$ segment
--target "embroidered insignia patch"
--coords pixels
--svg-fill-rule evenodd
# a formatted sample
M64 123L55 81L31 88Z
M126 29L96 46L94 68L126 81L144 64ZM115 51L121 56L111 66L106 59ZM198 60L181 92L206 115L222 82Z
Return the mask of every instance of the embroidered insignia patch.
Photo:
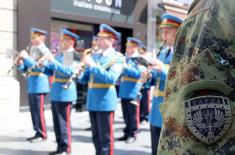
M191 133L198 139L204 143L208 144L209 145L214 143L217 141L226 133L230 126L232 121L232 113L230 104L228 99L224 97L218 96L201 96L199 97L193 98L184 102L185 108L185 110L186 124Z

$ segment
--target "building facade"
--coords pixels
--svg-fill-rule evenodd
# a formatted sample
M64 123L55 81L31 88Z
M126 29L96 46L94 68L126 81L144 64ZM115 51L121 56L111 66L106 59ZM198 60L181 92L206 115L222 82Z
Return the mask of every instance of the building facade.
M122 33L122 39L120 48L119 48L121 52L124 52L125 47L126 37L133 36L145 41L147 37L147 0L77 0L18 0L18 22L17 26L18 30L18 34L17 39L18 49L23 49L28 45L29 39L29 31L31 27L37 27L48 31L49 33L47 44L51 49L54 53L58 50L59 32L59 28L67 28L81 36L81 39L85 41L85 48L89 48L91 45L92 38L98 31L100 23L105 23L110 25ZM21 100L21 106L27 105L27 97L25 79L20 75L17 76L21 84L21 91L20 96Z
M0 3L0 20L1 18L0 27L0 112L0 117L8 117L8 116L19 112L19 84L17 80L15 78L15 74L11 69L11 68L13 64L13 57L12 52L17 46L17 0L1 0Z

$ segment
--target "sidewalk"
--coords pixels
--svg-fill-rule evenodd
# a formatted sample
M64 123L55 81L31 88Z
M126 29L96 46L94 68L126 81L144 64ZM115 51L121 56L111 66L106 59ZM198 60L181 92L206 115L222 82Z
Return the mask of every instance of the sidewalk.
M0 155L47 155L49 151L54 151L56 148L55 138L54 136L52 118L51 111L47 110L45 113L47 127L48 133L48 140L44 142L38 143L28 143L25 139L33 135L34 133L32 129L30 114L29 112L20 113L20 116L13 116L9 118L0 119ZM84 129L89 127L90 125L88 114L88 112L78 112L72 111L71 122L72 120L72 141L73 139L72 148L72 155L95 155L95 151L91 139L91 131L85 131ZM150 143L150 138L149 123L140 126L140 132L135 143L131 144L127 144L124 142L115 142L115 155L150 155L151 150ZM120 106L115 114L115 123L114 128L115 132L113 136L118 137L122 136L122 130L124 126L123 121L122 114Z

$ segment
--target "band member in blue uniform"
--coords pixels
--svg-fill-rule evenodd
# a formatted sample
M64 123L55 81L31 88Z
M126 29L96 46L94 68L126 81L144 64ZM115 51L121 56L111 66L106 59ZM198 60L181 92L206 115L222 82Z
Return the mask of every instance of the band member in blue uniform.
M140 91L141 95L140 104L140 123L145 122L149 121L148 120L149 113L150 109L150 99L151 101L150 97L151 79L146 78L146 79L143 84ZM152 53L148 52L147 47L143 44L142 44L139 49L140 56L141 56L150 62L151 62L152 59L151 54Z
M173 47L177 31L182 22L183 21L179 18L173 15L169 14L163 14L161 18L162 18L162 22L160 26L161 30L161 35L162 39L165 43L165 45L159 53L158 53L156 61L151 63L155 64L152 68L152 77L155 82L154 94L153 95L151 112L150 113L150 120L152 151L152 155L156 155L157 154L157 150L160 133L162 125L162 117L159 110L159 104L163 103L165 91L164 93L165 82L167 75L170 63L172 59L173 55Z
M23 59L18 59L18 69L20 72L27 73L27 87L29 102L30 111L32 119L33 127L36 133L33 137L26 139L32 142L36 142L41 141L47 139L46 125L44 115L44 103L46 94L49 92L49 83L48 78L49 77L44 74L44 70L38 68L37 65L37 59L41 56L47 53L50 53L50 50L46 47L45 43L46 37L47 32L43 30L36 28L31 28L31 32L30 39L32 45L30 49L29 54L28 52L24 50L20 52L20 57Z
M66 29L62 29L61 31L60 48L61 52L55 57L53 55L49 55L45 58L49 61L45 64L45 68L54 72L54 81L52 85L51 92L51 106L53 118L55 136L56 136L57 147L56 151L50 153L50 155L59 154L71 154L71 123L70 125L71 108L72 104L77 100L77 95L75 82L71 80L71 76L75 75L76 70L74 67L73 56L75 44L79 38L79 36L73 33Z
M93 142L96 150L96 155L113 155L114 153L113 125L114 117L114 112L117 106L117 95L115 87L115 84L121 74L122 70L123 62L123 57L116 53L115 49L113 47L114 42L119 38L120 38L120 34L110 26L105 24L101 24L97 39L98 47L101 51L99 55L95 54L90 57L88 56L83 58L82 60L87 66L84 72L80 76L79 81L82 83L88 83L87 104L87 110L88 108L91 123L92 137Z
M137 113L138 100L138 95L142 85L141 78L141 72L143 68L136 63L130 58L139 56L138 49L142 43L143 42L138 39L132 37L128 37L127 39L126 48L126 64L123 70L121 81L119 88L119 96L121 99L122 108L125 125L126 125L124 131L124 136L117 139L119 141L125 141L128 143L133 143L136 139L136 135L139 116Z

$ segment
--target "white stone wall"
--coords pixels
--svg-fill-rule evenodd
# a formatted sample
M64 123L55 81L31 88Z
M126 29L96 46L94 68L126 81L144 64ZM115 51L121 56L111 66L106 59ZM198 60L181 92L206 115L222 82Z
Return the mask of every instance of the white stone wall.
M12 73L8 75L7 71L11 68L13 62L13 58L11 57L7 57L6 54L7 49L16 49L17 45L17 0L0 0L0 21L1 19L0 26L0 118L2 117L6 118L19 112L19 93L20 91L19 82L15 80Z
M19 100L20 96L20 91L19 82L14 79L15 78L10 77L6 77L0 76L0 122L2 118L6 118L6 119L12 116L17 116L15 115L19 114L20 108Z
M0 0L0 21L1 19L0 26L0 48L16 48L17 44L16 42L17 32L17 0Z
M8 76L8 74L6 74L6 72L11 66L12 60L6 58L6 54L5 53L6 49L16 49L17 43L16 44L17 30L17 0L0 0L0 21L1 19L0 26L0 61L1 59L0 66L0 76ZM10 74L11 76L13 75L11 74Z

